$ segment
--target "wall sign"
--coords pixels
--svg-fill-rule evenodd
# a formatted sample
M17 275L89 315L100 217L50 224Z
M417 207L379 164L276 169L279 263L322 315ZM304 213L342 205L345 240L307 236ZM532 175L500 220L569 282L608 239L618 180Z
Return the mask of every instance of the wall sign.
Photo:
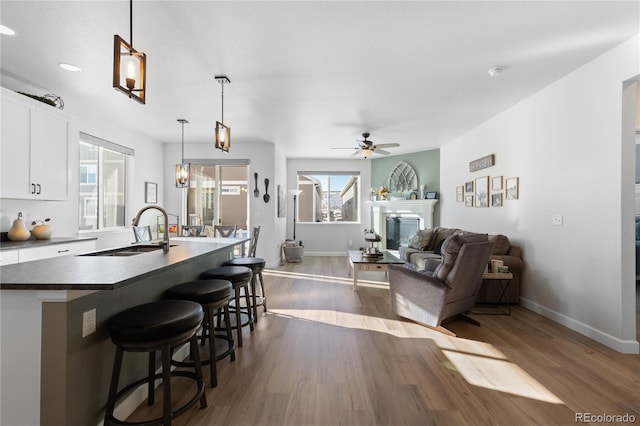
M481 170L495 165L495 154L492 154L470 162L469 167L470 172Z

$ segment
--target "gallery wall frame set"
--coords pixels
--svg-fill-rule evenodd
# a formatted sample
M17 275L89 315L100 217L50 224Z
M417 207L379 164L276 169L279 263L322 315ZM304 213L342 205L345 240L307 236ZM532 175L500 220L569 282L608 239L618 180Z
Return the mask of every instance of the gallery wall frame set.
M482 176L471 181L467 181L464 185L456 187L456 202L464 202L465 207L502 207L504 200L515 200L519 199L519 177L513 177L503 178L503 176Z

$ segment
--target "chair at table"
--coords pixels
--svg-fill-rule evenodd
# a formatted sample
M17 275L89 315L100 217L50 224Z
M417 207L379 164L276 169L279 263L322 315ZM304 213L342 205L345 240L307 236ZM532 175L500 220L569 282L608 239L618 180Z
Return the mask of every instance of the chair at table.
M133 230L135 239L135 242L147 242L152 240L152 238L150 226L132 226Z
M227 238L236 238L237 229L237 225L215 225L214 228L216 237Z
M482 281L482 276L490 258L493 242L488 241L487 235L480 234L454 235L446 239L442 247L442 260L433 271L420 271L400 265L389 265L390 302L393 312L400 316L455 337L455 333L443 327L442 323L460 316L479 326L478 322L464 315L473 309Z
M248 257L255 257L257 245L257 243L260 231L260 226L259 226L252 228L252 232L248 253Z

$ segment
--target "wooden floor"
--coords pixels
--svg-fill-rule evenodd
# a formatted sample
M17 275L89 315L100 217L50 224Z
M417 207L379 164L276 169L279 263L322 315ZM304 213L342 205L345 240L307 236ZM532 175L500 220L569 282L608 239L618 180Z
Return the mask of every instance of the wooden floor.
M256 329L251 335L245 327L244 348L238 348L236 362L218 361L218 386L214 389L207 387L208 408L201 410L196 406L175 420L174 425L571 425L576 424L576 412L595 415L633 415L640 424L640 357L616 352L523 308L515 307L511 316L473 315L483 324L479 327L462 321L447 324L459 337L452 338L397 317L390 311L384 273L365 273L357 292L353 292L346 257L306 257L301 264L286 264L264 273L269 312L261 313ZM161 407L161 395L158 391L155 408L140 407L129 420L141 419ZM186 395L193 390L179 383L174 386L174 392ZM205 376L208 384L208 367L204 367Z

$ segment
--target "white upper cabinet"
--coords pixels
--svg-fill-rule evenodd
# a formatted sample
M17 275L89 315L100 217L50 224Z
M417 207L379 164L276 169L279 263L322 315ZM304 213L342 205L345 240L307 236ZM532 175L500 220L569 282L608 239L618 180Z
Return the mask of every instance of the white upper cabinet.
M6 89L2 87L0 159L0 198L34 199L47 200L67 200L69 193L70 117L55 108Z

